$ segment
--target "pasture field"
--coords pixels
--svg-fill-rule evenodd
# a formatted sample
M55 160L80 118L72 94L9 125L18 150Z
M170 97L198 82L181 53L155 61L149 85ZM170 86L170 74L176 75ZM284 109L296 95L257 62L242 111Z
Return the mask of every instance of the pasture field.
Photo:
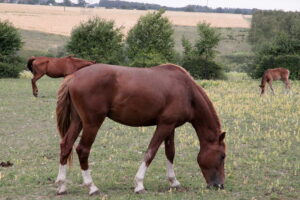
M74 165L68 174L69 184L69 193L64 196L55 196L56 187L54 183L58 171L59 141L55 120L56 92L62 79L42 78L38 83L40 91L40 98L32 97L30 79L0 79L0 162L11 161L12 167L0 167L0 200L17 199L201 199L210 200L225 199L232 200L237 199L242 200L255 199L290 200L299 199L300 195L300 106L299 102L300 94L300 81L292 81L292 93L288 95L282 95L282 83L274 83L275 97L269 94L262 98L259 97L259 80L251 80L241 74L230 74L228 81L198 81L205 89L215 106L223 125L223 130L227 132L226 138L227 148L225 190L216 191L206 189L206 184L196 161L199 148L198 138L189 123L176 129L175 140L176 147L175 166L175 172L184 189L180 191L169 190L166 178L166 160L162 146L146 174L144 185L149 193L137 196L133 192L133 178L140 164L147 146L154 131L154 127L144 127L136 128L124 126L107 119L99 131L90 156L90 164L94 181L103 193L99 196L89 197L87 189L80 186L82 180L77 158L74 154Z
M55 6L27 5L15 4L0 4L0 19L7 19L13 23L18 28L29 30L34 30L49 33L64 35L70 35L72 28L82 22L87 20L91 17L96 16L106 19L115 21L118 27L123 26L123 30L125 35L131 27L135 25L140 16L144 15L149 11L131 10L108 9L102 8L85 8L67 7L65 11L63 7ZM213 27L249 28L250 26L249 20L252 16L237 14L221 14L211 13L181 12L167 11L165 14L174 25L183 26L194 26L201 21L205 21L212 24Z

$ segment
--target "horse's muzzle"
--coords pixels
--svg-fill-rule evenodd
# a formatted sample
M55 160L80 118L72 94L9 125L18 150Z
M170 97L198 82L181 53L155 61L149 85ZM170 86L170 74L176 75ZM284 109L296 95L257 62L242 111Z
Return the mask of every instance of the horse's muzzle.
M210 189L222 189L220 190L224 189L224 184L215 184L211 185L207 185L207 188Z

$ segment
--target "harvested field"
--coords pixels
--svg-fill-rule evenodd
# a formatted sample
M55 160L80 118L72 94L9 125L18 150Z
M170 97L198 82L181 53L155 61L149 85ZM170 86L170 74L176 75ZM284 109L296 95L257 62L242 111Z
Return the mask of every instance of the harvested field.
M10 4L1 4L0 9L0 19L3 20L7 19L11 22L18 28L29 30L34 30L49 33L64 35L69 36L73 27L77 25L81 22L83 22L94 16L98 16L110 20L115 20L117 26L123 26L125 35L131 27L136 23L140 16L144 15L149 11L131 10L105 9L106 8L81 8L67 7L65 11L63 7L53 6L30 5ZM249 18L252 16L246 16L238 14L228 14L206 13L176 12L168 11L165 14L171 21L174 25L183 26L194 26L198 23L204 21L211 24L214 27L247 28L251 27L250 26Z

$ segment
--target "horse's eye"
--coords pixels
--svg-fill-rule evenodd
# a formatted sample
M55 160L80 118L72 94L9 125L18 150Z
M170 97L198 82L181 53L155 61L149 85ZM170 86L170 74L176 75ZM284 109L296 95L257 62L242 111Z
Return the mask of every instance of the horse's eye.
M221 157L222 160L224 160L226 156L225 154L222 154Z

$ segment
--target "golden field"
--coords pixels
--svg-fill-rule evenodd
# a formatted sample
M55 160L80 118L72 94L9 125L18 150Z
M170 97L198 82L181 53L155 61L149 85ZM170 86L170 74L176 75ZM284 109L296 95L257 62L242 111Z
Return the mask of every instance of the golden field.
M102 8L82 8L66 7L65 12L63 7L52 6L32 5L8 4L0 4L0 20L8 20L14 24L18 28L38 31L63 35L70 35L72 28L94 16L98 16L108 20L114 20L117 26L124 26L123 32L126 34L136 23L140 16L144 15L149 11L131 10L108 9ZM213 27L250 28L250 22L251 16L248 15L232 14L202 13L181 12L167 11L165 14L174 25L183 26L194 26L198 23L204 21L211 24Z

